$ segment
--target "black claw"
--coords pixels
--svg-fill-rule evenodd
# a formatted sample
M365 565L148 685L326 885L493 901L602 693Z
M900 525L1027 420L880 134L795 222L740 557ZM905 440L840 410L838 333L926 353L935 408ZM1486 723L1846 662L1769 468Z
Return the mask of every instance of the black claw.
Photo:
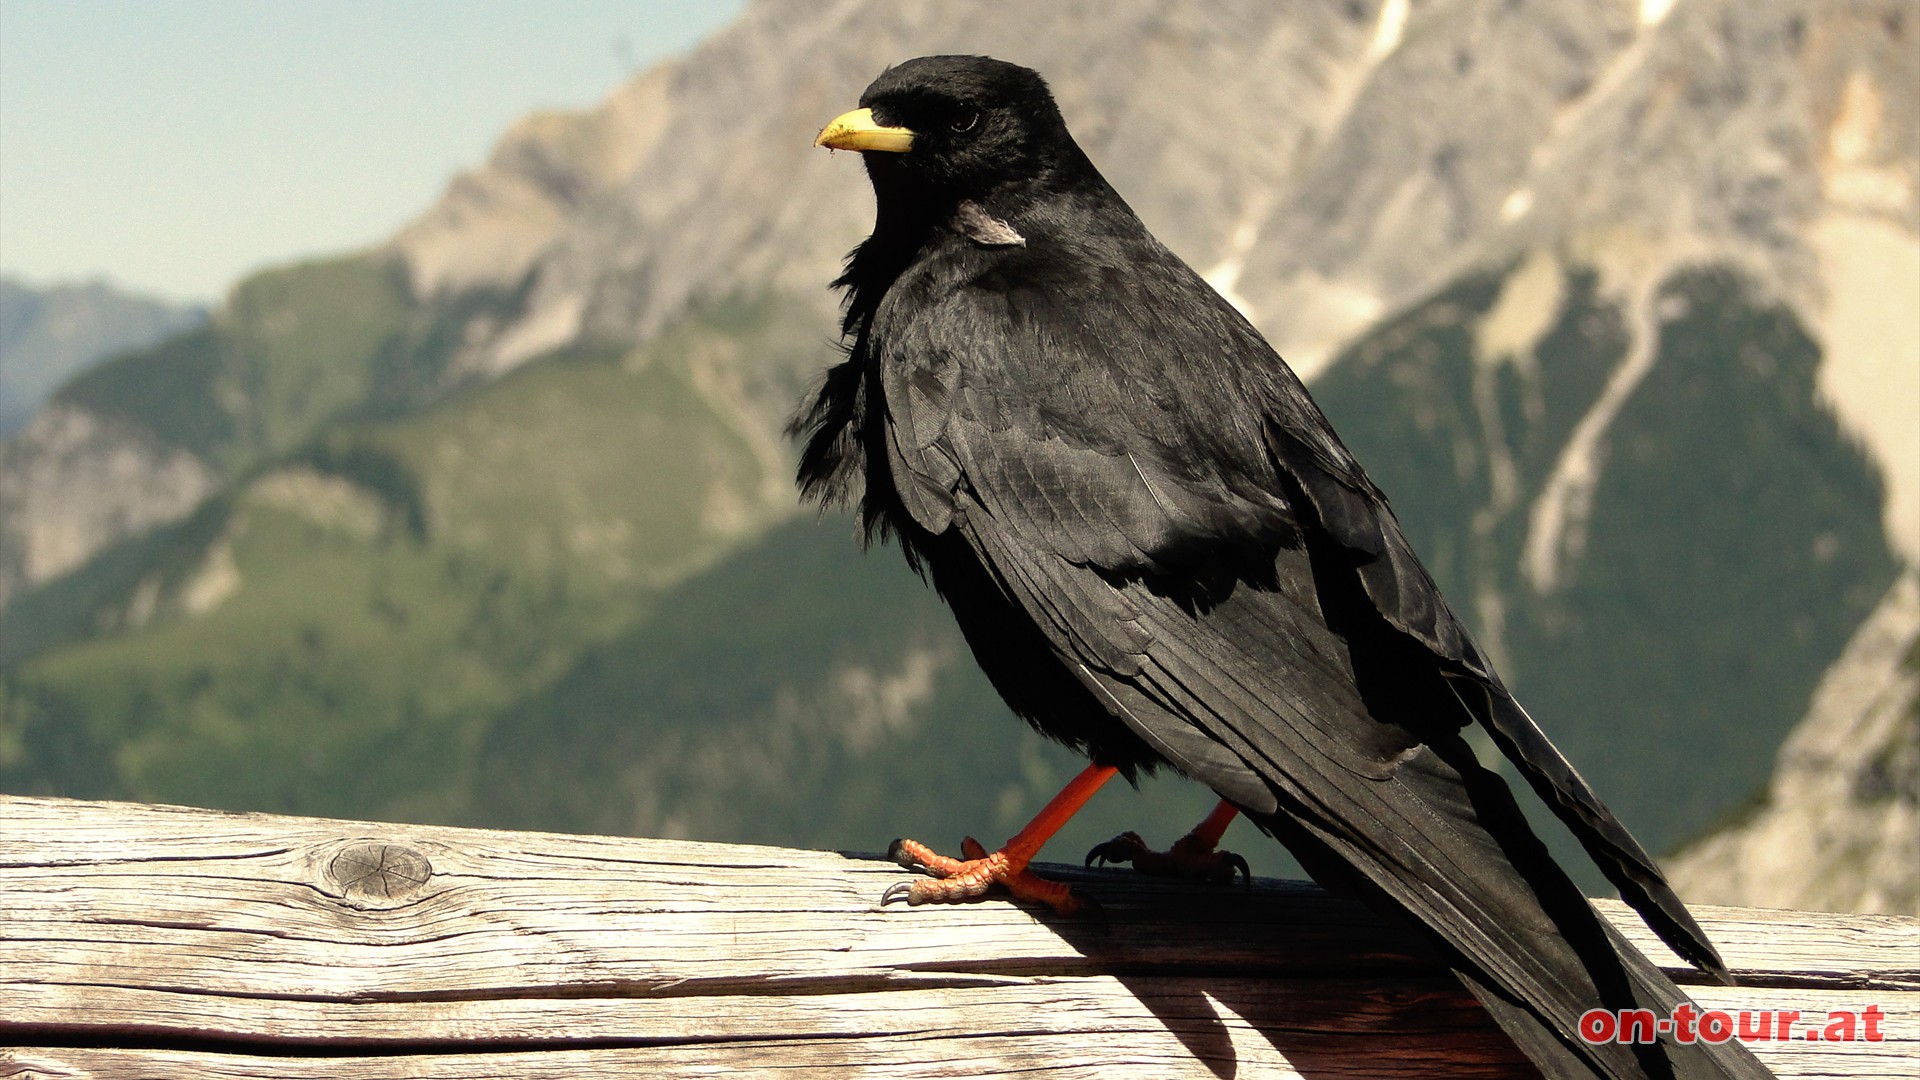
M1096 865L1096 859L1101 867L1111 864L1125 864L1131 862L1131 856L1125 853L1124 849L1114 841L1108 841L1097 845L1088 852L1083 865L1090 867Z
M904 900L911 905L912 901L911 897L912 883L902 882L890 886L883 894L881 901L883 907L891 903Z
M887 853L888 858L907 869L923 869L922 865L904 851L905 839L895 839L890 843Z
M1244 886L1250 889L1252 884L1252 878L1249 865L1245 858L1236 853L1227 852L1221 854L1231 868L1237 870L1242 877ZM1231 881L1231 873L1228 880Z

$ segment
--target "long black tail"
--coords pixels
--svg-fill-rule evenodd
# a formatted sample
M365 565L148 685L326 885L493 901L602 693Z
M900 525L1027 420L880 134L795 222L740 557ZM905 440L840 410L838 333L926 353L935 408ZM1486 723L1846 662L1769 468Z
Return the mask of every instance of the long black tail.
M1504 691L1475 682L1473 688L1485 694L1484 703L1472 701L1462 693L1462 703L1481 721L1506 756L1516 764L1540 798L1561 818L1619 893L1675 953L1726 985L1734 981L1721 957L1675 893L1656 864L1522 708ZM1459 694L1465 680L1449 680Z
M1256 820L1289 846L1315 876L1332 888L1356 891L1404 913L1431 931L1454 959L1456 973L1518 1047L1550 1078L1607 1078L1611 1080L1757 1080L1772 1075L1742 1045L1674 1042L1670 1037L1653 1044L1588 1043L1578 1035L1579 1016L1589 1009L1647 1009L1662 1018L1687 999L1678 987L1599 915L1532 832L1505 782L1478 764L1463 740L1438 740L1404 763L1396 782L1444 821L1447 848L1428 852L1439 861L1473 860L1471 875L1448 875L1449 881L1470 883L1468 895L1450 896L1422 885L1417 874L1403 874L1404 856L1382 861L1377 850L1306 808ZM1699 943L1707 941L1689 917L1684 922Z

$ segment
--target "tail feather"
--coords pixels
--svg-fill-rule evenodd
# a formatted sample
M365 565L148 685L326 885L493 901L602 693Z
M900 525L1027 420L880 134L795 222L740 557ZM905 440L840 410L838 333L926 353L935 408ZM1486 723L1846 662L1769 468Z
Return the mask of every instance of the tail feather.
M1485 693L1485 705L1477 710L1463 696L1462 703L1481 720L1505 755L1516 764L1536 793L1569 828L1624 900L1676 954L1722 983L1731 985L1732 976L1713 944L1672 889L1654 859L1638 843L1516 701L1502 689L1475 682ZM1458 696L1460 680L1448 680Z
M1254 819L1283 841L1324 885L1365 895L1424 924L1455 959L1455 973L1520 1049L1553 1080L1565 1077L1616 1080L1757 1080L1771 1075L1745 1047L1732 1043L1588 1044L1577 1036L1579 1016L1589 1008L1648 1009L1665 1016L1687 999L1679 987L1598 914L1531 831L1505 782L1476 763L1465 747L1442 744L1407 759L1397 782L1444 822L1451 848L1414 856L1414 863L1472 857L1477 868L1464 896L1447 897L1431 889L1431 877L1398 858L1387 859L1309 808L1292 806ZM1489 938L1489 926L1499 926L1513 942Z

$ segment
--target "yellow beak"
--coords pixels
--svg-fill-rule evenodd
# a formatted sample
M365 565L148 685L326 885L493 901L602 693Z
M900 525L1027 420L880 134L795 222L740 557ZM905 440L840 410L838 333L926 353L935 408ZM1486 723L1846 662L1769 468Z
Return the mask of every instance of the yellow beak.
M908 152L912 147L915 135L909 128L883 126L877 123L870 109L862 108L845 113L831 121L820 133L814 145L834 149L860 151Z

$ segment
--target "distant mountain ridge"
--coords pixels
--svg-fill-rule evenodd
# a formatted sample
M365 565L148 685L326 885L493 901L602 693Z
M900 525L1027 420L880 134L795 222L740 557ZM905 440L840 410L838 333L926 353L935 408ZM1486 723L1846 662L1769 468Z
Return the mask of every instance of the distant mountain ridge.
M0 617L0 726L18 734L0 765L7 786L294 810L873 847L865 806L886 805L942 821L935 795L905 790L949 744L1001 788L961 798L1007 828L1067 763L1013 734L929 597L885 568L822 555L795 514L780 427L801 390L833 356L830 277L868 228L871 200L857 162L810 149L809 136L886 63L929 51L986 51L1041 68L1088 151L1157 233L1254 318L1290 358L1391 498L1424 557L1543 723L1651 845L1692 837L1758 787L1824 671L1920 549L1920 200L1920 22L1905 3L1670 4L1386 0L1335 5L761 3L691 54L637 78L590 112L532 116L381 251L270 272L242 284L206 330L73 384L54 405L71 436L29 432L5 451L44 496L0 531L0 556L28 568L54 535L78 558L16 578L24 590ZM783 609L780 559L833 595L889 605L885 635ZM745 631L755 620L818 640L806 657ZM745 759L730 748L758 731L782 751ZM736 575L777 595L742 596Z
M207 311L201 305L171 303L122 290L105 281L37 286L12 278L0 276L0 439L17 433L59 384L91 364L117 353L144 348L169 335L205 319Z

